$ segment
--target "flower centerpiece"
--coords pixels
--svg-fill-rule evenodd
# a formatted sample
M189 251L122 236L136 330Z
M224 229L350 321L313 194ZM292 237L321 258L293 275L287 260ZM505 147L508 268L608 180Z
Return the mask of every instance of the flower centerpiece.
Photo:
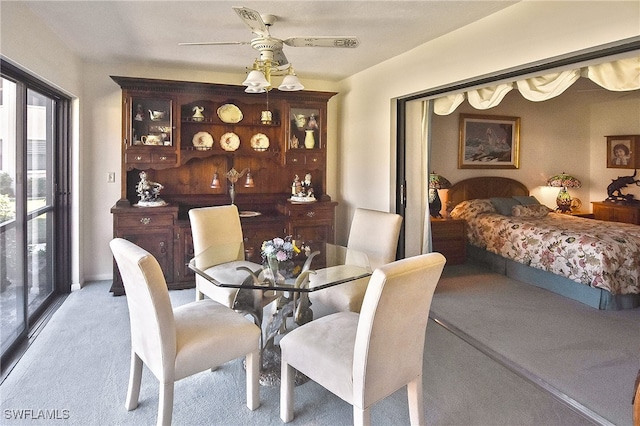
M278 237L271 240L263 241L261 248L261 255L263 260L267 261L271 258L273 258L279 262L282 262L293 259L295 253L299 253L300 251L293 242L291 236L283 238Z
M295 255L301 251L295 244L291 236L288 236L283 238L278 237L271 240L263 241L261 248L261 255L264 263L276 274L280 271L286 273L292 271L287 271L288 267L292 265L292 261Z

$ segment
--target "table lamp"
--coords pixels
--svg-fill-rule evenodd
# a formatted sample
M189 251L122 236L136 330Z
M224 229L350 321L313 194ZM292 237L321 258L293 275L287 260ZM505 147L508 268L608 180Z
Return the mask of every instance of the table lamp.
M428 185L429 189L429 211L431 216L437 218L441 218L440 210L442 209L442 203L438 193L438 189L447 189L451 187L451 183L447 179L442 176L432 172L429 176L429 181Z
M563 172L548 179L547 186L554 187L559 187L561 188L556 199L557 206L556 211L563 213L570 213L572 200L570 195L567 190L568 187L575 188L581 188L581 182L576 178Z

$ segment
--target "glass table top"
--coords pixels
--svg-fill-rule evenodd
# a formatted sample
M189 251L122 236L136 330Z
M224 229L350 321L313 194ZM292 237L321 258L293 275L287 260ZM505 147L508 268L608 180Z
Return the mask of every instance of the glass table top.
M320 242L308 244L290 260L279 262L265 262L261 264L241 260L244 249L243 243L216 244L198 254L189 262L188 267L200 276L220 287L302 292L311 292L370 276L372 272L367 255L363 252L342 246Z

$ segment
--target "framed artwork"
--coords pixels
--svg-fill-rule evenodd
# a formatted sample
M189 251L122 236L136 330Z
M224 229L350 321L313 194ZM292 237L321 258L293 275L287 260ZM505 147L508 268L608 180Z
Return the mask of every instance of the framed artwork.
M460 114L460 126L458 168L519 169L519 148L520 118L518 117Z
M640 135L626 135L622 136L607 136L607 168L613 168L634 169L640 167L640 153L638 152L640 149Z

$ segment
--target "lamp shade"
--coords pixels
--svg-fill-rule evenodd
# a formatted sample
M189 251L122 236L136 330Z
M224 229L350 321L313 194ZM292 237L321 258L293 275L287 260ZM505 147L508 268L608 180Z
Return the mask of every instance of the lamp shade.
M278 88L281 91L299 91L304 89L304 87L299 80L296 75L290 74L285 75L281 84Z
M553 176L547 180L547 186L554 187L559 187L561 188L556 199L557 208L556 211L563 213L570 213L572 200L570 195L567 190L568 187L573 188L581 188L581 182L576 178L563 172L554 176Z
M242 85L250 87L263 88L269 87L270 84L261 71L257 70L250 71Z
M581 188L581 182L576 178L563 172L559 174L554 176L553 176L547 180L547 186L555 187L572 188Z
M429 188L436 189L447 189L451 187L451 183L445 178L443 176L439 175L434 172L432 172L429 176L429 185L428 183Z
M432 172L429 176L428 186L429 188L428 200L429 202L429 211L431 216L435 218L441 218L440 210L442 209L442 203L438 193L438 189L447 189L451 187L451 183L447 179L442 176Z

